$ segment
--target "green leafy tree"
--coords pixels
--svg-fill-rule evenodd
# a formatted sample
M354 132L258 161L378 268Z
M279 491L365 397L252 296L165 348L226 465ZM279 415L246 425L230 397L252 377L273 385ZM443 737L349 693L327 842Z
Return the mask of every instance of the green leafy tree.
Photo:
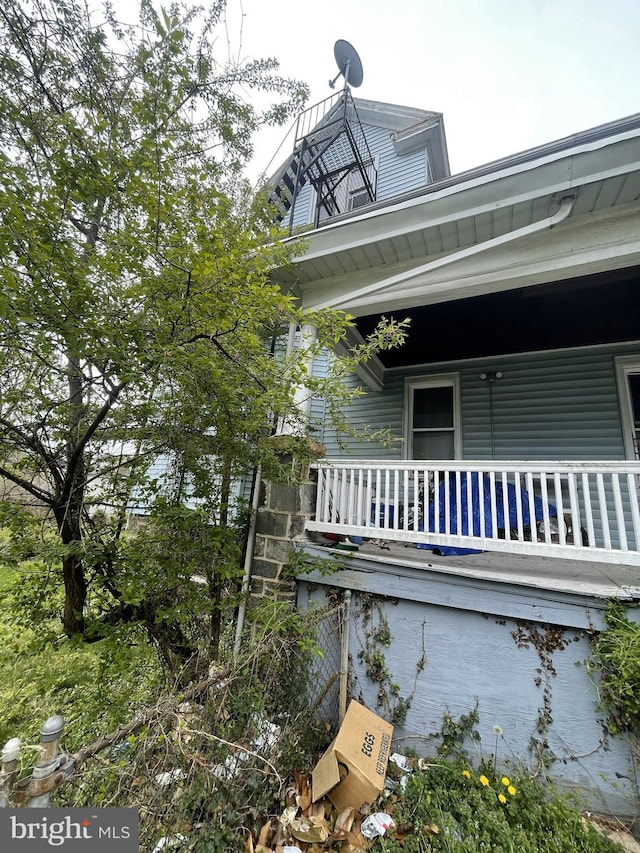
M0 476L5 487L4 524L12 527L14 556L39 555L49 584L63 584L62 625L67 634L97 639L106 625L142 624L171 671L189 659L195 646L183 614L210 614L209 651L216 653L226 592L240 563L241 544L229 526L230 488L237 474L259 458L263 441L279 416L295 420L293 389L305 379L305 353L279 353L274 344L291 324L303 321L294 299L271 282L269 271L287 264L287 254L259 197L252 197L241 177L254 133L265 124L280 123L299 110L307 95L305 85L278 76L275 59L242 62L218 54L227 2L218 0L204 10L174 6L158 12L149 0L142 0L136 26L121 24L108 4L98 13L80 0L5 0L0 13ZM317 347L342 339L349 320L335 311L312 317L319 331ZM145 534L124 536L132 497L154 509ZM158 458L172 462L160 479L149 475ZM248 98L259 93L271 103L260 112ZM393 323L370 347L396 337ZM306 380L311 393L328 391ZM340 370L328 384L339 389ZM198 586L190 580L199 573L206 581Z

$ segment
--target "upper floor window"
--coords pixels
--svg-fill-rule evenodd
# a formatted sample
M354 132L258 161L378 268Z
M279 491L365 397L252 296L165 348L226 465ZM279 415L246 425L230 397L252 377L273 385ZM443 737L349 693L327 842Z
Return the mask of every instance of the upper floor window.
M360 168L354 168L345 175L339 178L336 184L332 185L329 178L316 194L316 225L326 221L336 215L354 210L371 202L370 193L366 183L372 188L375 200L377 173L374 161L370 160L364 167L367 180L366 181Z
M458 374L443 374L427 378L407 380L405 388L406 408L406 427L405 434L407 457L411 459L454 459L461 457L459 382Z

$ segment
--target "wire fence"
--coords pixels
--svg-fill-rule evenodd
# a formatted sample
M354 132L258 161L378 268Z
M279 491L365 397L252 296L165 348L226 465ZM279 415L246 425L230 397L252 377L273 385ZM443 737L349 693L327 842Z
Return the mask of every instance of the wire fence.
M316 631L316 640L322 651L322 656L314 658L310 692L310 703L320 719L333 726L337 726L343 718L346 710L346 689L348 674L348 619L350 592L344 601L325 611L318 620Z

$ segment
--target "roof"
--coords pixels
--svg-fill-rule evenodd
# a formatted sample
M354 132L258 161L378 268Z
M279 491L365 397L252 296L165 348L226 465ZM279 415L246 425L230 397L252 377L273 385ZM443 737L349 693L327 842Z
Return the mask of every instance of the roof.
M338 306L357 316L398 308L418 306L640 264L640 113L536 147L447 178L383 202L375 202L351 213L336 217L321 228L304 234L305 248L294 260L294 275L305 307ZM425 110L423 114L417 123L429 121Z
M442 119L442 113L378 101L353 97L361 120L365 123L399 132L405 131L409 129L434 120Z
M396 153L402 155L426 145L433 174L438 177L450 176L450 168L442 113L358 98L353 98L361 123L369 125L389 129Z

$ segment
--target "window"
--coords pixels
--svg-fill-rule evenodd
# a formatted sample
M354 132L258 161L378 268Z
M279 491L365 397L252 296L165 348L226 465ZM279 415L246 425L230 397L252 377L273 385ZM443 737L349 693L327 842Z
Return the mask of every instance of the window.
M425 379L407 380L405 388L406 410L406 445L407 457L411 459L453 459L461 457L460 432L459 378L457 374L444 374Z
M623 357L616 359L619 396L626 453L629 459L640 460L640 357Z
M349 191L348 209L351 210L356 209L370 203L371 199L370 199L368 190L364 187L360 187Z
M371 202L369 191L365 184L365 180L359 168L354 168L345 175L341 176L335 188L333 196L328 198L326 204L322 204L318 194L316 194L316 204L317 210L316 225L328 220L331 216L357 209ZM377 172L374 161L370 161L363 166L374 195L375 200Z

